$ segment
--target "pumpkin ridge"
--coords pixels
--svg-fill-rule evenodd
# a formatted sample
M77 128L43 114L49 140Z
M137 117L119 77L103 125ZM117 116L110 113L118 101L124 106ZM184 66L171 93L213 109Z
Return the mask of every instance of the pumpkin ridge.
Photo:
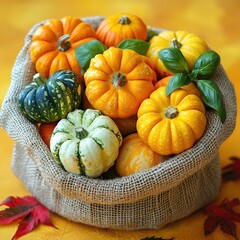
M82 157L79 151L80 146L80 142L81 141L77 142L77 146L76 148L77 152L76 150L77 155L79 170L80 170L80 174L84 175L85 177L86 173L86 169L85 166L82 161Z
M54 89L54 85L51 83L49 83L45 85L45 91L46 91L48 95L51 99L49 102L49 106L48 111L50 113L50 117L52 115L58 116L58 118L63 116L59 115L59 110L58 112L59 106L60 108L61 110L61 107L59 105L58 101L57 100L54 96L55 91L59 91L57 90L61 89L60 96L61 101L64 101L64 105L66 106L65 103L65 99L62 97L64 96L63 92L64 92L61 88L55 89ZM55 90L53 91L49 88L51 87ZM68 106L66 107L68 108L70 107ZM52 86L50 86L51 84Z
M78 18L76 17L72 17L66 16L68 17L64 17L60 19L63 29L63 35L67 34L71 34L74 29L80 24L83 22Z
M172 151L175 155L176 154L180 153L179 149L179 145L181 146L180 149L182 149L184 151L186 149L186 145L184 140L184 136L180 125L179 122L176 125L175 121L171 121L170 124L170 130L172 138L175 138L176 141L172 141ZM177 138L175 137L177 136Z
M42 98L42 94L43 96L46 89L46 85L42 86L42 88L37 88L36 91L36 96L35 94L36 100L35 100L36 102L38 107L39 108L34 110L39 112L39 117L43 115L44 115L44 119L41 119L45 122L46 121L51 121L50 112L48 110L44 110L46 109L42 106L42 102L41 100ZM42 107L41 109L41 105Z
M40 57L41 58L44 55L49 53L50 52L57 52L57 49L54 43L42 40L37 40L33 42L32 43L30 47L30 51L31 61L32 59L33 63L36 63Z
M206 122L205 123L205 127L203 124L203 128L201 134L199 134L199 131L194 132L196 131L194 131L194 126L191 126L186 119L182 116L183 114L184 113L180 113L179 119L182 119L180 120L185 122L185 124L189 124L188 125L192 130L194 134L196 140L198 140L203 133L206 126ZM189 109L191 110L187 110L183 112L189 111L194 112L198 112L201 116L202 114L203 119L205 119L206 120L205 115L202 111L193 109Z
M195 140L198 138L192 128L187 121L186 121L180 117L178 120L184 123L189 129L192 133L192 135L193 135Z
M62 22L58 19L52 19L48 21L47 20L46 24L43 25L44 28L46 26L49 30L50 31L55 35L56 39L55 41L57 42L59 38L59 37L63 35L63 29Z
M48 77L50 75L50 71L52 66L53 61L58 54L58 51L56 50L48 52L46 52L46 53L42 55L37 59L36 60L35 64L37 72L40 72L40 70L43 66L43 64L47 66L48 65L51 67L46 69L46 67L42 72L41 70L41 75L45 77Z
M35 87L30 93L29 95L28 93L28 98L27 98L30 102L31 100L31 104L33 103L33 99L35 104L32 105L35 106L28 111L28 107L27 110L29 115L30 115L34 118L41 118L44 122L46 119L45 117L42 119L41 108L40 110L39 106L37 102L36 89Z

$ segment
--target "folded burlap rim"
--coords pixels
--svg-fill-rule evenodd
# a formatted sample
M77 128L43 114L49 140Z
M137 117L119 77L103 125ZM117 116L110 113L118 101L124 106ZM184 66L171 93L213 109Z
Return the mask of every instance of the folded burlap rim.
M0 124L8 133L12 139L23 146L23 151L27 151L30 154L41 174L49 186L64 196L91 203L108 204L117 204L134 202L149 196L156 196L162 192L167 191L176 186L189 177L196 173L212 160L216 155L222 142L229 137L235 128L237 111L236 104L236 97L233 85L226 75L222 65L218 67L217 71L212 80L217 83L222 93L227 113L226 121L223 125L215 112L211 110L207 110L207 128L202 138L190 149L173 157L165 162L148 170L140 172L131 176L105 180L101 179L92 179L82 176L67 173L56 164L49 150L42 140L37 130L36 126L26 119L19 110L17 104L18 95L25 85L31 82L35 72L35 68L30 59L29 52L29 46L33 32L35 31L37 27L45 22L44 21L33 26L25 38L25 43L18 55L12 70L11 81L9 89L3 103L0 116ZM81 19L88 22L96 29L103 17L97 16L91 17ZM155 31L161 32L162 30L158 28L152 27Z

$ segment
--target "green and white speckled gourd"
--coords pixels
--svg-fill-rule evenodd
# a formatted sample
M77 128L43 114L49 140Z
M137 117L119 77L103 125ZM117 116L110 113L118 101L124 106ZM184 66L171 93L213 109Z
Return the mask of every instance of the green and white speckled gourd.
M33 81L24 88L20 93L18 99L18 105L23 114L31 121L34 122L43 123L54 122L66 117L67 114L75 109L80 105L81 99L81 88L80 81L78 77L74 72L67 70L59 70L50 76L47 80L38 73L33 76Z
M76 109L68 114L66 119L61 119L53 131L50 143L50 149L55 160L67 171L75 174L79 174L94 178L99 176L110 168L114 163L119 153L119 149L122 143L122 136L117 126L109 116L102 115L100 111L91 109L83 110Z

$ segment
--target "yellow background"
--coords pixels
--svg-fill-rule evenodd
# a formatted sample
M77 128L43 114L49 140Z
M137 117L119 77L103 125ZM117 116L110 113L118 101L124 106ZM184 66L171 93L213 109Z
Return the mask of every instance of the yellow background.
M11 69L18 53L23 45L25 35L34 24L49 18L60 18L68 15L82 17L99 15L106 16L119 12L128 12L138 15L149 25L172 30L185 30L203 37L210 47L220 54L222 64L235 87L238 105L240 101L240 16L240 0L186 0L182 1L172 0L100 0L60 0L56 1L46 0L1 0L0 13L0 79L1 83L0 92L0 106L8 89L10 82ZM31 233L20 239L48 240L116 239L139 239L153 236L158 237L180 239L205 239L203 234L203 224L206 217L200 210L187 218L168 225L160 230L124 231L116 231L96 228L68 221L52 213L51 218L58 230L45 226L41 226ZM0 129L0 201L11 195L16 196L29 195L20 181L11 173L10 161L13 142L4 130ZM240 156L240 124L238 115L236 129L226 142L220 148L221 165L229 164L229 156ZM240 180L232 182L222 184L221 193L215 202L219 203L225 198L240 197ZM17 223L7 226L0 226L0 239L11 239L17 227ZM218 229L209 235L206 239L232 239ZM237 227L238 236L240 236L240 223Z

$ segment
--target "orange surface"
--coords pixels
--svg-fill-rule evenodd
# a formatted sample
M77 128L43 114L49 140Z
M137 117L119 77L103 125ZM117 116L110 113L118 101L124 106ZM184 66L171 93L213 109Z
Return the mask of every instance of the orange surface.
M220 54L222 63L237 92L237 102L240 103L240 72L239 68L240 58L240 13L240 0L210 0L194 1L190 0L178 1L170 0L166 1L160 0L123 0L119 1L105 0L90 0L86 1L72 0L65 1L61 0L56 1L46 0L10 0L1 2L0 15L0 77L1 81L0 96L0 106L10 84L11 69L17 55L23 44L24 38L30 28L36 23L49 18L59 18L68 15L82 17L98 15L107 16L119 12L129 12L138 15L149 25L172 30L184 30L198 34L208 43L211 48ZM71 222L52 213L51 218L58 229L51 228L46 226L39 226L36 230L20 239L49 240L116 239L140 239L151 236L183 240L188 239L234 239L218 230L205 238L203 232L203 224L206 217L200 210L186 218L170 224L159 230L145 230L128 232L97 228ZM11 195L18 196L29 195L20 181L13 175L10 165L13 142L4 130L0 129L0 151L1 155L0 164L0 201ZM223 143L220 149L221 165L229 163L229 156L240 156L240 118L238 114L236 129L232 135ZM215 202L219 203L225 198L231 199L236 197L240 198L240 181L230 182L222 184L221 193ZM6 240L11 238L16 230L17 223L7 226L0 226L0 239ZM237 233L240 238L240 223L237 223Z

